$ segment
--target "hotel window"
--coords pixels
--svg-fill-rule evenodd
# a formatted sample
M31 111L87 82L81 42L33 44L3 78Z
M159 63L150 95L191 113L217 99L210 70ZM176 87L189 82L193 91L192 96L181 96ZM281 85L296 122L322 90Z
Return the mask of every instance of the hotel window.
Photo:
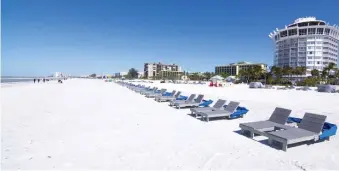
M322 28L317 28L317 34L321 34L322 36L324 29Z
M313 57L308 57L308 59L313 59Z
M329 35L330 31L330 29L326 28L325 31L325 35Z
M322 42L317 41L316 44L322 44Z
M310 35L314 35L316 31L316 28L309 28L308 31L309 36Z
M318 46L317 45L316 49L322 49L322 47Z
M307 29L299 29L299 35L307 35Z
M290 36L297 35L297 29L290 29L292 30L288 30L288 35Z
M280 33L280 37L286 37L287 35L287 31L281 31Z

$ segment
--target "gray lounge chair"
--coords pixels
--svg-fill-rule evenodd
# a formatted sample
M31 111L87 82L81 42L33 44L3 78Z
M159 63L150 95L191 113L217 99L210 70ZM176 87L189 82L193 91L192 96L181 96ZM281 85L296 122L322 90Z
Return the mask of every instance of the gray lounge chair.
M161 95L166 92L166 89L161 89L160 92L147 93L146 96L146 97L151 98L153 98L159 95Z
M186 103L193 102L194 98L195 98L196 94L191 94L188 98L187 100L174 100L170 102L170 106L173 106L175 104L182 103Z
M196 108L192 108L190 109L192 116L194 113L197 118L198 116L198 112L205 112L217 110L221 110L224 105L225 105L226 101L226 100L219 99L212 107L206 107Z
M151 89L150 88L150 86L146 87L145 87L134 89L134 91L139 93L139 92L147 90Z
M198 114L202 116L201 120L206 120L208 123L209 119L209 118L224 117L228 117L235 112L240 103L238 102L231 101L224 109L225 110L220 110L205 112L198 112Z
M163 92L162 94L159 94L154 97L156 98L163 97L167 97L165 96L163 96ZM174 90L170 93L173 97L175 95L176 91L177 90ZM165 91L164 93L166 93Z
M298 125L298 128L294 128L284 129L272 132L269 132L265 135L269 138L268 141L270 145L274 142L272 141L280 142L282 145L282 150L286 151L289 144L293 144L302 142L311 141L316 141L319 139L319 135L321 132L327 116L309 113L305 113L304 117Z
M180 90L179 93L178 91L175 95L174 93L173 96L160 96L155 98L155 101L161 102L166 101L170 101L174 100L180 96L181 92Z
M154 89L149 90L145 89L147 90L141 91L139 92L140 94L145 95L149 93L154 93L159 89L156 87L152 88Z
M274 127L283 127L287 128L289 126L285 126L286 123L290 114L291 114L291 110L283 108L277 107L276 107L269 119L264 121L251 122L247 123L241 123L239 126L241 129L242 134L249 133L249 137L252 138L254 137L254 134L264 135L266 131L272 131L276 128Z
M196 99L192 101L187 101L184 103L175 103L172 105L179 109L183 107L198 107L202 101L204 96L205 95L200 95L202 94L198 95L197 99Z

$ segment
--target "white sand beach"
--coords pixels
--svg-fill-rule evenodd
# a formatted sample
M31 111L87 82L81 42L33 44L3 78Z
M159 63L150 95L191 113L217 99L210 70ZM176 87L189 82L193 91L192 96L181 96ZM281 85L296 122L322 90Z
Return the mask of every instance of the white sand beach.
M327 115L327 121L339 125L339 93L332 94L291 90L278 90L250 89L243 85L222 88L203 85L155 83L149 85L168 89L168 91L181 90L185 96L191 93L204 94L206 99L211 99L215 101L220 98L227 100L239 101L241 106L248 108L249 112L242 118L231 120L224 119L207 122L203 122L188 115L189 109L176 109L169 107L167 103L159 103L114 83L106 83L102 80L88 80L76 79L65 81L62 85L52 81L45 84L32 84L5 86L1 88L1 139L1 164L2 170L71 170L156 169L179 169L183 170L204 169L257 169L264 170L281 169L305 170L326 169L339 170L339 139L337 134L331 140L309 145L302 145L290 148L286 152L270 147L263 137L257 137L253 140L237 133L240 123L268 119L275 107L282 107L292 109L291 116L302 117L305 112L310 112Z

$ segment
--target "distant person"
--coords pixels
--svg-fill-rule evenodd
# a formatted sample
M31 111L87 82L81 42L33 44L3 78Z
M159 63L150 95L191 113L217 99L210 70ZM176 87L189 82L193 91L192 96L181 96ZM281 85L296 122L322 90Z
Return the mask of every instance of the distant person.
M39 84L40 80L40 79L37 79Z
M36 79L34 78L33 80L35 84L36 80Z
M46 80L45 79L44 77L43 80L44 84Z

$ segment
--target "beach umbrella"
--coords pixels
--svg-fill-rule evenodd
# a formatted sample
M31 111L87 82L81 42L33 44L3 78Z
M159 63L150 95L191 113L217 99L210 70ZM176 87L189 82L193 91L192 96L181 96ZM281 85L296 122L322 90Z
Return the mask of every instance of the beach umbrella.
M234 82L232 81L236 80L238 79L234 76L228 76L228 77L224 79L228 82Z
M224 78L218 75L214 76L209 79L212 81L217 81L224 80Z

